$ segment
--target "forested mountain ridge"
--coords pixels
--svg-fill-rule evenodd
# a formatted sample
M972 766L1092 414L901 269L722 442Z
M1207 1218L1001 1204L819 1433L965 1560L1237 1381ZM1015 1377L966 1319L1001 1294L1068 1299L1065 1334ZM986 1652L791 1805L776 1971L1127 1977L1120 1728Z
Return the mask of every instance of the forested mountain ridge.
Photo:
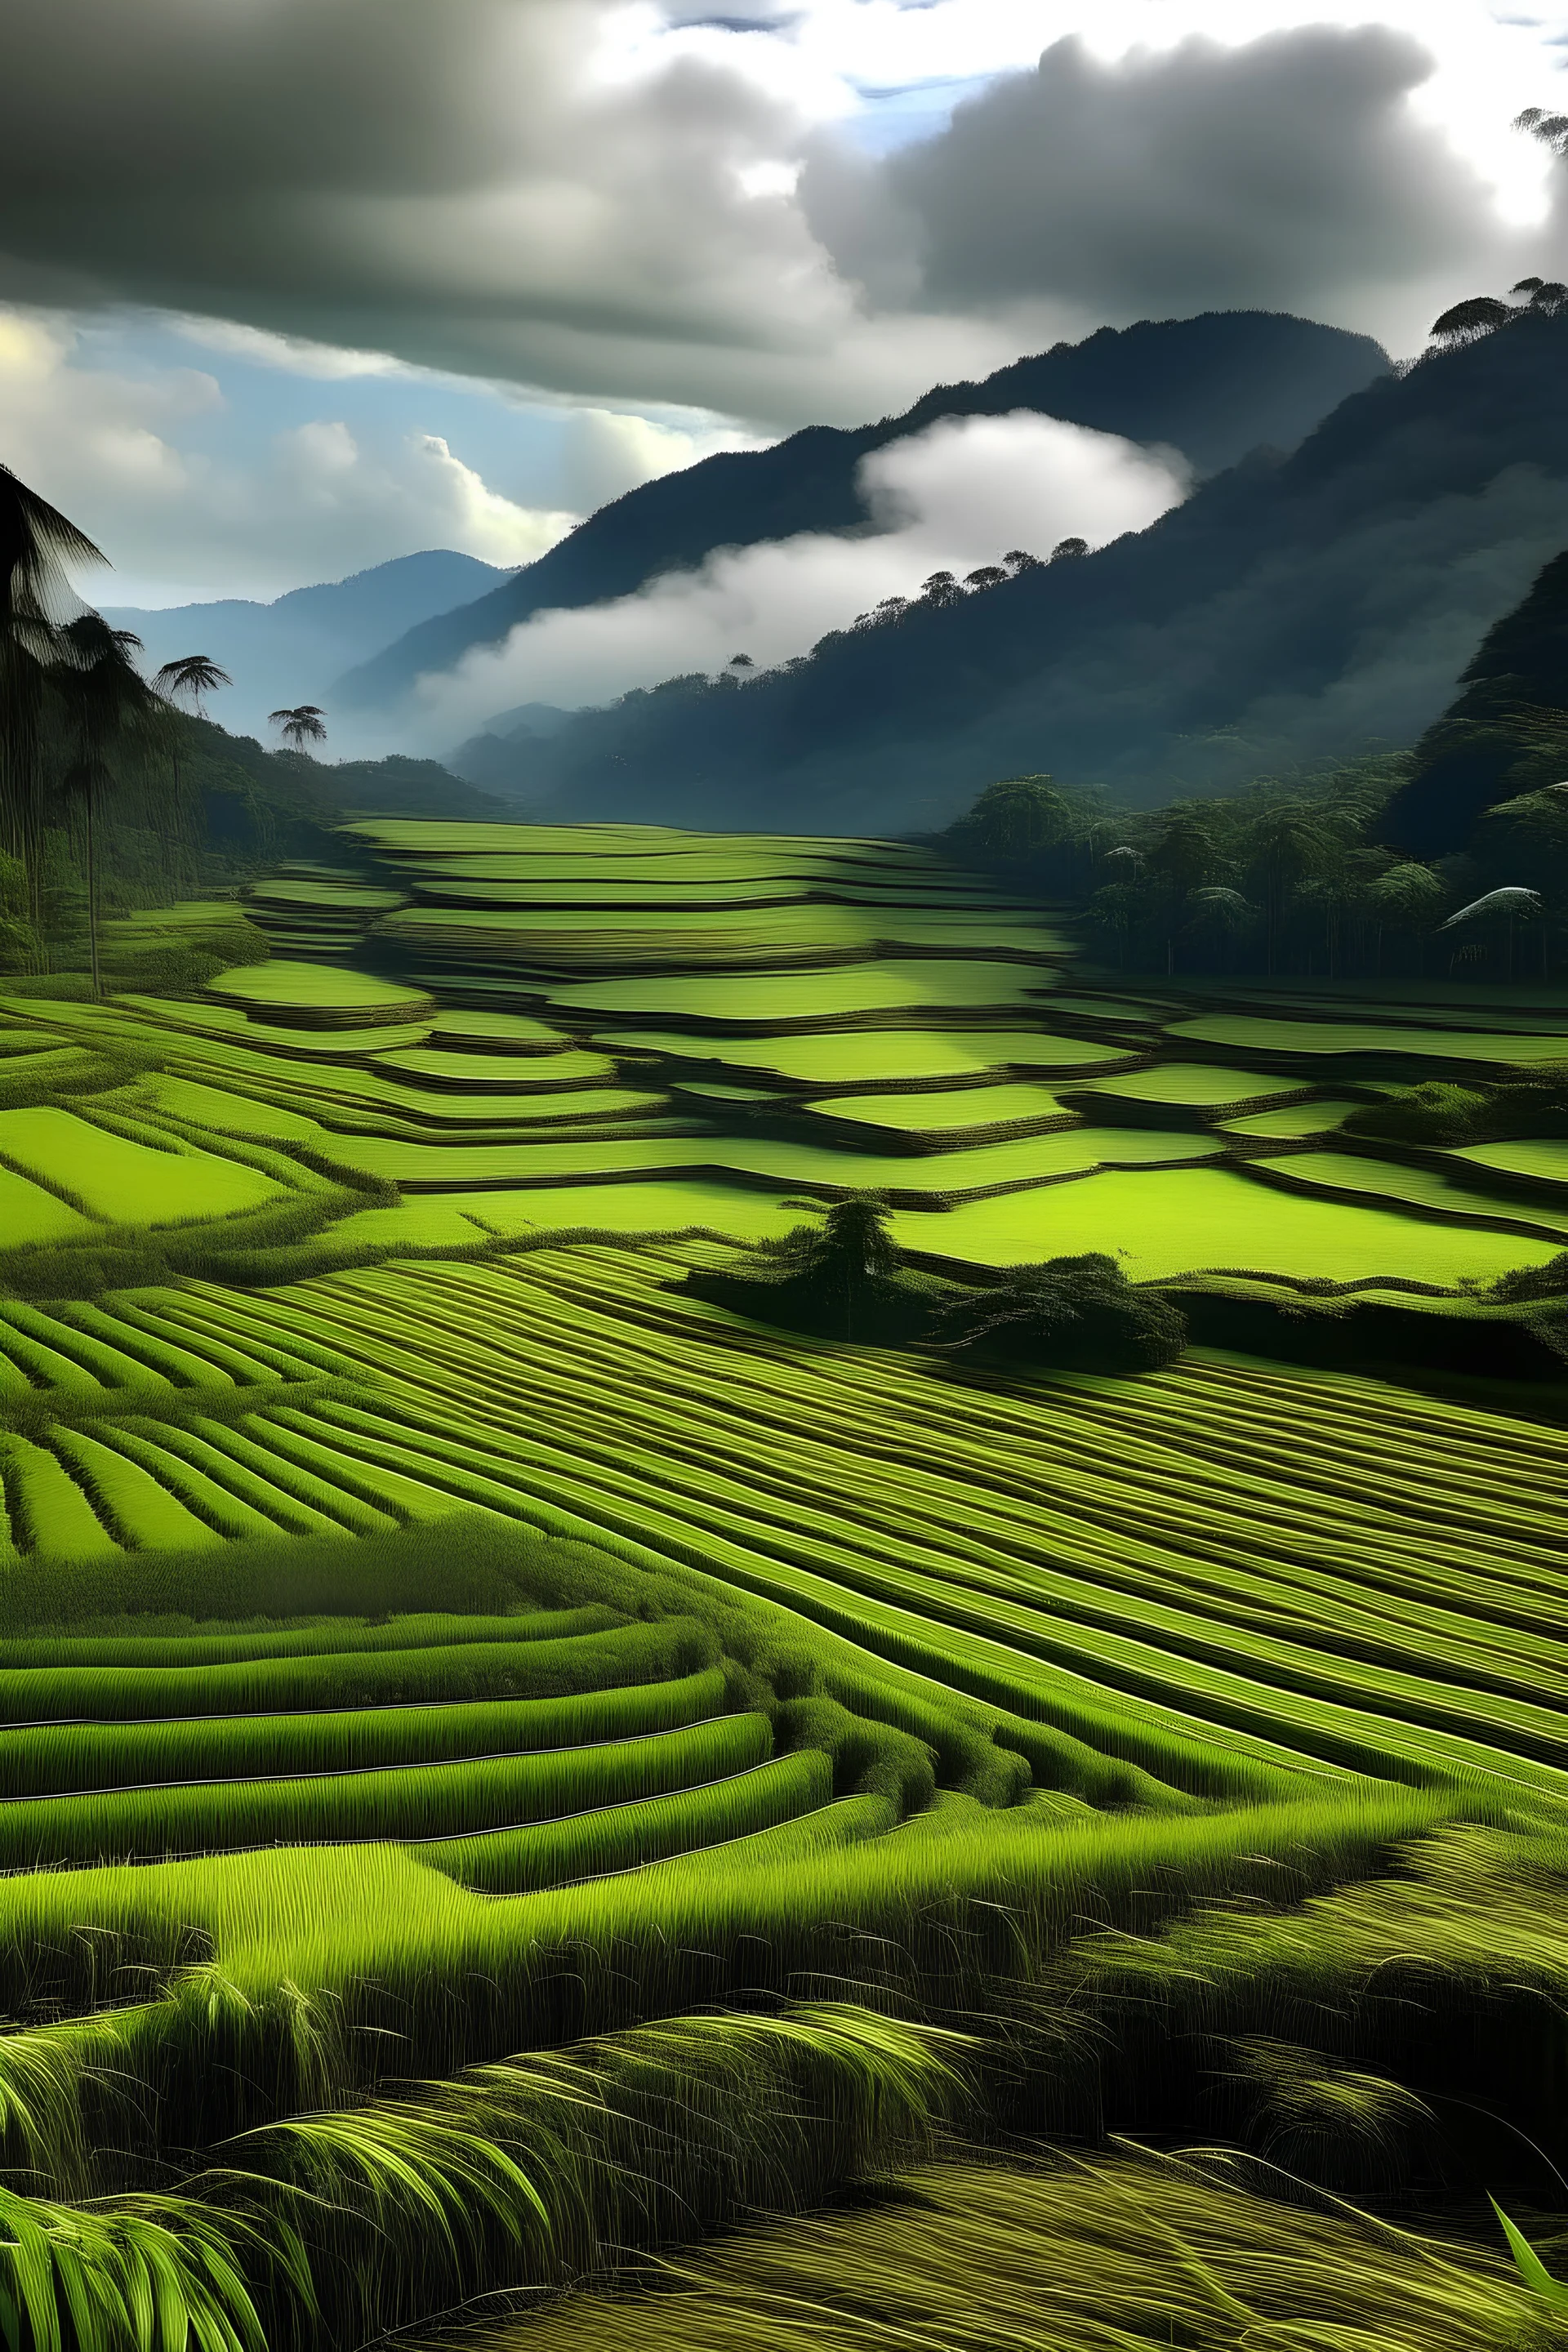
M1464 849L1479 818L1512 797L1557 786L1568 761L1568 554L1567 551L1545 565L1524 600L1494 625L1460 677L1461 692L1416 744L1411 778L1391 802L1384 819L1387 839L1422 858Z
M1260 442L1289 448L1339 401L1387 370L1387 356L1371 338L1283 314L1239 310L1100 331L1081 341L1023 359L978 382L932 388L901 415L851 430L813 425L763 451L721 454L636 488L601 509L542 557L478 601L424 623L334 685L336 699L366 708L396 700L421 673L448 669L472 646L496 643L538 610L589 604L629 593L658 573L696 565L718 546L748 544L808 531L843 532L865 525L855 473L868 453L947 417L1029 409L1142 442L1176 446L1201 475L1226 467Z
M553 739L520 745L512 776L493 761L483 781L553 813L771 827L894 830L943 824L994 777L1047 769L1070 783L1105 783L1145 804L1190 789L1224 789L1264 770L1406 744L1441 712L1479 640L1568 538L1568 408L1562 400L1568 320L1539 316L1353 392L1288 457L1260 451L1208 481L1151 528L1075 561L1045 565L949 604L917 604L895 624L832 634L807 660L739 686L682 681L578 716Z
M344 666L359 661L420 621L496 588L512 575L460 551L441 548L399 557L338 581L300 587L268 602L227 598L162 609L105 605L102 613L112 626L131 629L142 642L149 669L198 648L229 672L235 683L228 713L243 728L260 727L271 706L326 699L332 681Z

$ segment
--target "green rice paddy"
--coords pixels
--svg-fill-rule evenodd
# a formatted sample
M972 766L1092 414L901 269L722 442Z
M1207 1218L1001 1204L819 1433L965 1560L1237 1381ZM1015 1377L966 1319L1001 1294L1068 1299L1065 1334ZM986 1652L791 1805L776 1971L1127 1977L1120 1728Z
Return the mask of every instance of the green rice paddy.
M1019 964L931 958L921 961L883 961L838 969L784 974L759 973L743 977L675 973L662 979L620 979L571 985L550 992L547 1001L558 1018L598 1023L645 1015L689 1023L697 1028L754 1028L785 1033L817 1026L847 1026L882 1015L914 1023L921 1016L972 1013L981 1008L1016 1013L1050 986L1050 971Z
M1467 1030L1435 1024L1417 1027L1351 1020L1286 1019L1238 1014L1213 1014L1171 1023L1169 1034L1175 1038L1267 1055L1406 1058L1431 1062L1441 1071L1456 1062L1487 1070L1525 1067L1563 1060L1568 1036L1562 1031L1510 1034L1500 1022L1497 1030Z
M1119 1255L1133 1280L1159 1281L1209 1269L1252 1271L1281 1278L1363 1283L1395 1269L1400 1278L1450 1287L1463 1281L1489 1281L1515 1266L1544 1263L1560 1245L1548 1238L1520 1238L1471 1224L1404 1217L1385 1204L1398 1196L1367 1182L1358 1202L1287 1193L1238 1169L1173 1167L1152 1179L1142 1172L1096 1172L1079 1184L965 1202L942 1217L903 1212L895 1227L904 1245L942 1260L998 1266L1099 1249ZM1508 1216L1507 1207L1491 1201L1486 1210Z
M1065 982L1062 929L911 845L596 828L384 824L356 824L363 880L296 868L252 893L290 954L223 973L204 998L0 999L0 1073L35 1064L59 1097L0 1108L0 2319L21 2352L89 2352L72 2315L101 2299L92 2352L333 2352L464 2324L476 2352L638 2342L860 2352L927 2336L945 2352L1547 2352L1552 2300L1510 2264L1486 2198L1521 2213L1560 2272L1558 2023L1568 1991L1568 1689L1562 1381L1441 1389L1204 1345L1141 1377L998 1370L928 1347L879 1350L751 1321L686 1286L842 1193L881 1189L916 1264L961 1277L1090 1251L1235 1307L1342 1286L1455 1329L1517 1311L1469 1290L1568 1246L1563 1143L1364 1149L1339 1125L1383 1062L1419 1075L1562 1059L1550 1003L1360 1018L1323 999L1235 1013ZM763 2212L785 2219L711 2246L676 2293L546 2296ZM854 2209L802 2230L788 2219L858 2183Z

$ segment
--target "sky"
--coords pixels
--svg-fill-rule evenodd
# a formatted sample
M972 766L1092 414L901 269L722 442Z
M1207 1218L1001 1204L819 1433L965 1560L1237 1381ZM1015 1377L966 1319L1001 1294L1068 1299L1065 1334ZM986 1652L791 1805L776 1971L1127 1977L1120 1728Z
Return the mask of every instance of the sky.
M664 0L10 0L0 108L0 457L95 536L116 569L83 587L115 606L274 594L433 545L523 564L607 498L716 449L753 447L810 422L850 424L897 412L922 391L1104 325L1234 306L1289 310L1374 333L1395 356L1417 351L1440 308L1531 273L1568 277L1568 170L1510 124L1522 106L1568 110L1568 14L1457 0L738 0L716 16ZM1045 508L1058 488L1064 445L1017 445ZM1087 494L1104 489L1104 452L1081 452ZM984 454L952 444L953 483ZM921 497L945 513L926 457Z

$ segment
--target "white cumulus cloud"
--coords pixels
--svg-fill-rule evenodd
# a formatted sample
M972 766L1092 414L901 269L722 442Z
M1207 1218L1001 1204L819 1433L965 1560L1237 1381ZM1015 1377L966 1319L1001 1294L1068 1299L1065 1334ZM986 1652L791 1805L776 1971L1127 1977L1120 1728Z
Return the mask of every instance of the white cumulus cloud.
M202 370L163 367L135 375L93 363L68 320L0 309L0 451L5 462L79 523L114 559L131 551L125 579L83 578L85 594L119 603L166 603L216 593L275 594L311 579L331 579L419 549L448 547L506 568L533 561L577 522L580 509L523 507L497 492L435 432L402 431L374 444L343 416L324 415L277 433L237 460L204 446L204 429L225 406L219 383ZM155 548L158 569L140 569Z

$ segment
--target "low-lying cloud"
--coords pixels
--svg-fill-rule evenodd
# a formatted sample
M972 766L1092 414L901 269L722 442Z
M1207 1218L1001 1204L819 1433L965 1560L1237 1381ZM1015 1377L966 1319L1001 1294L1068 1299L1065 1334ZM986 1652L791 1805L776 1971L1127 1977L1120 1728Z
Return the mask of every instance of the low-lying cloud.
M716 552L696 570L663 574L637 593L592 607L542 612L514 630L503 645L470 653L455 672L420 680L417 733L429 749L448 749L505 708L537 700L572 709L603 703L633 688L654 686L674 675L720 671L739 653L763 669L805 652L826 631L844 627L889 596L914 596L933 570L963 574L1017 549L1043 558L1061 538L1080 537L1092 547L1147 526L1186 495L1189 468L1177 451L1152 448L1026 411L946 421L869 454L858 472L868 523L864 536L808 534Z

